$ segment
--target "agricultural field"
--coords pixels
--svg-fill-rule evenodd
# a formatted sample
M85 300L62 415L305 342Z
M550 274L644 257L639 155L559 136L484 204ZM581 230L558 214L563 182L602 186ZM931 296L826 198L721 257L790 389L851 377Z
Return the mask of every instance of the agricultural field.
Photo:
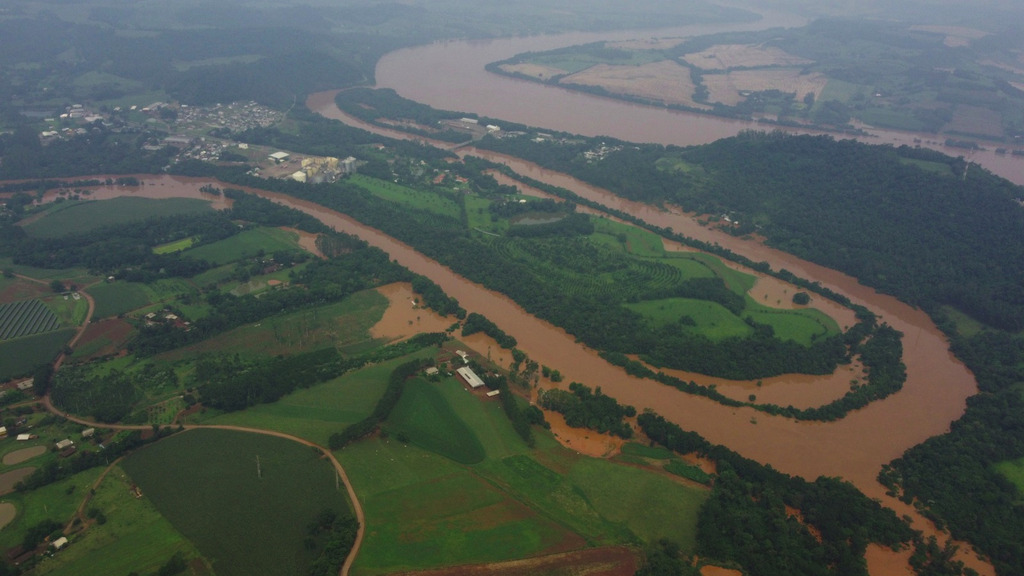
M747 68L764 67L790 67L801 66L813 63L813 61L786 52L780 48L763 44L754 45L748 44L719 44L697 52L689 53L683 56L683 60L695 67L705 70L726 70L743 67Z
M438 382L410 381L411 397L404 397L386 425L387 436L368 439L345 448L338 454L362 500L367 517L366 541L354 567L354 574L379 574L462 564L492 562L597 546L621 544L634 545L668 536L692 550L697 511L708 491L685 486L662 474L583 456L562 447L549 433L538 430L537 449L530 450L513 431L498 403L467 392L459 381L447 377ZM448 452L464 460L473 451L464 441L454 442L447 422L429 424L429 418L453 413L482 445L485 458L469 467L441 454ZM419 441L412 435L426 430L435 433L428 442ZM399 430L410 437L407 444L396 438ZM427 451L418 445L433 443Z
M275 228L260 227L247 230L223 240L189 249L182 253L190 258L206 260L218 266L243 259L284 250L300 250L297 233Z
M388 304L387 299L375 290L368 290L357 293L342 301L324 306L266 318L260 322L239 327L199 343L163 354L159 358L169 361L192 358L204 352L235 353L248 357L308 352L335 345L344 353L357 353L376 346L368 331L382 316Z
M117 353L124 345L134 332L134 328L125 321L114 318L109 318L90 323L81 338L77 341L71 358L75 361L83 361L100 356Z
M15 277L9 278L0 275L0 304L6 304L48 295L52 293L49 287L42 283L32 282Z
M474 433L447 402L436 386L422 379L414 379L407 382L401 399L391 414L386 429L389 434L426 450L434 452L460 463L469 465L478 463L483 460L485 453L482 445Z
M64 329L35 335L0 343L0 382L18 376L28 374L41 365L52 362L74 334L75 329Z
M702 79L709 93L708 100L734 107L747 99L749 93L774 90L794 94L797 101L801 101L810 94L818 100L829 79L821 73L805 73L801 68L774 68L762 70L739 70L713 74L705 74Z
M89 288L89 294L94 298L96 305L94 312L94 318L101 319L124 314L151 304L151 298L142 284L117 281L108 283L103 283Z
M4 501L13 503L17 509L17 514L13 522L0 531L0 549L5 550L19 545L27 529L46 520L52 520L62 523L70 521L76 510L88 493L90 487L103 471L99 468L94 468L40 488L24 493L15 492L4 496ZM38 465L37 460L30 463Z
M8 340L55 330L60 327L60 321L56 314L39 299L34 299L0 305L0 340Z
M153 247L153 252L156 254L166 254L178 252L188 249L194 244L197 239L194 237L189 237Z
M280 431L303 438L321 445L327 445L330 435L368 416L385 390L389 374L399 365L413 358L433 354L436 350L431 348L414 354L347 373L335 379L298 390L271 404L259 404L243 411L221 414L197 415L197 421L206 424L233 425Z
M197 549L160 514L148 498L135 498L132 492L132 482L118 465L108 472L87 506L102 513L105 521L101 524L92 520L84 531L72 537L70 546L59 554L45 559L34 573L56 576L106 576L110 574L154 573L176 553L203 562ZM80 500L85 498L87 490L73 493Z
M312 553L303 544L307 525L325 508L340 514L350 514L344 488L338 485L333 468L316 450L285 439L265 435L223 430L194 430L169 437L126 458L121 465L145 496L178 532L193 543L219 576L262 574L304 574L313 560Z
M25 226L25 231L29 236L39 238L52 238L91 231L106 226L144 220L151 217L198 213L212 210L209 202L203 200L182 198L162 199L158 200L126 196L102 201L86 201L74 203L65 203L47 213L41 218Z

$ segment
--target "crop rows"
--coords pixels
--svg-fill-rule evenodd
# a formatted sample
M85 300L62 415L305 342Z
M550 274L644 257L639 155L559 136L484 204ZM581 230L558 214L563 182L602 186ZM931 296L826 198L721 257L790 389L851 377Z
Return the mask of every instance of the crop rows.
M41 301L36 299L0 305L0 340L6 340L54 330L60 327L60 319Z

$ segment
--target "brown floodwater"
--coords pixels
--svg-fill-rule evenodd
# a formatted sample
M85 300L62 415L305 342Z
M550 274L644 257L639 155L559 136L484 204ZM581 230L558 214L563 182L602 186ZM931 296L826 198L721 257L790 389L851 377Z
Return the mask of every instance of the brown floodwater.
M410 283L395 283L380 287L376 290L388 299L388 307L381 318L371 329L371 336L378 339L395 340L405 339L420 333L442 332L454 323L452 319L441 316L432 310L419 306L416 301L418 297L413 291Z
M472 113L500 120L589 136L607 136L634 142L647 142L686 146L703 144L734 135L745 129L780 129L795 133L818 134L822 132L671 110L573 91L560 87L486 72L485 65L526 52L538 52L591 42L659 38L682 38L726 31L759 30L774 27L792 27L804 25L807 21L799 16L764 11L761 21L739 24L699 25L668 29L601 33L577 33L484 40L445 41L396 51L385 55L378 63L375 74L377 87L393 89L404 97L441 109ZM868 134L855 138L866 143L929 147L953 156L962 156L1018 184L1024 184L1024 158L994 153L995 144L985 150L972 151L944 146L944 136L875 128L865 125L856 125Z
M972 376L950 352L943 336L924 313L858 284L855 279L755 243L703 228L704 233L721 240L721 244L755 260L768 260L775 268L784 267L805 278L816 280L881 314L883 319L904 333L904 359L909 377L902 391L833 423L803 422L770 416L748 408L725 407L707 399L685 394L650 380L638 379L605 361L565 331L531 315L508 298L469 281L404 244L349 217L315 204L266 191L250 190L262 196L313 215L331 227L357 236L389 253L393 259L417 273L429 277L470 311L483 313L519 341L519 347L538 363L559 369L564 375L563 385L573 381L601 387L605 393L641 411L648 408L716 443L726 445L743 455L768 464L781 471L811 479L822 475L844 477L871 497L885 498L884 488L874 480L881 466L929 437L947 431L950 422L963 414L966 398L977 390ZM157 175L137 190L112 187L96 198L138 194L148 197L204 197L197 189L210 181ZM488 352L496 363L505 365L512 360L506 350L491 347ZM640 210L645 215L668 215L685 220L691 217L647 207ZM467 343L483 356L481 347L493 344L476 344L471 336Z

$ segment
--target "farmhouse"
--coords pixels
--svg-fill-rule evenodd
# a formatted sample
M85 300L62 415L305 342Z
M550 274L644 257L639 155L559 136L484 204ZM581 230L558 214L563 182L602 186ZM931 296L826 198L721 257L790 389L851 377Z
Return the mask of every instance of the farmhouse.
M484 382L475 373L471 368L465 366L457 369L456 371L471 388L475 389L484 386Z
M431 376L438 375L439 371L437 367L428 367L425 371L426 376Z
M269 159L273 161L278 163L282 162L288 158L289 158L290 154L282 151L278 151L269 155Z
M28 433L25 433L17 435L16 440L19 441L27 441L31 439L32 439L32 435Z
M69 542L67 538L62 536L52 542L51 545L55 550L59 550L66 546Z
M88 429L84 429L81 433L82 438L85 439L93 437L95 434L95 428L86 428Z
M62 451L74 445L73 441L69 439L65 439L60 441L56 442L56 448Z
M17 388L22 391L26 391L32 389L34 385L34 377L20 382L17 384Z
M500 394L500 390L492 390L488 392L487 392L486 396L490 397L494 397Z

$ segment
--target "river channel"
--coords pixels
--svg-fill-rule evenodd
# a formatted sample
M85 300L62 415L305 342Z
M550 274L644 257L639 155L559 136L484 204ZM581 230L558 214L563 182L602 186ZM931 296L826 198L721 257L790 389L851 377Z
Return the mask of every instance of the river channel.
M646 142L687 146L703 144L734 135L745 129L773 129L773 125L677 111L637 104L490 73L484 69L487 64L527 52L540 52L563 47L605 40L612 41L655 38L682 38L730 31L749 31L805 25L808 20L799 16L765 11L760 21L738 24L698 25L652 30L599 33L577 33L482 40L444 41L389 53L378 62L375 75L378 88L391 88L402 96L439 109L474 113L496 119L589 136L608 136L634 142ZM869 134L856 139L868 143L930 147L953 156L963 156L1018 184L1024 184L1024 157L996 154L992 145L986 150L972 151L944 146L944 136L858 126ZM813 132L782 128L788 131Z

